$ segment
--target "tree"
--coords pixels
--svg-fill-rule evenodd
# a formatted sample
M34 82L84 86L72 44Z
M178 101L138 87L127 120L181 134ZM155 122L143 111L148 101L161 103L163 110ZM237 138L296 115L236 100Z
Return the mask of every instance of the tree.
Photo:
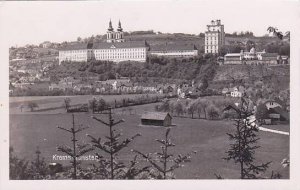
M261 103L259 104L258 105L256 109L255 116L258 121L262 123L262 120L267 118L268 116L268 110L265 104Z
M194 113L195 113L197 109L197 105L196 101L190 101L188 105L187 110L188 114L190 114L193 119L194 117Z
M89 100L89 107L92 111L92 113L94 113L96 109L97 105L97 101L95 97L94 96L92 100Z
M44 158L40 156L41 152L39 149L39 147L37 147L35 154L36 154L36 158L33 162L32 160L29 170L31 174L33 179L37 180L41 179L45 179L46 177L49 173L49 167L48 167L46 162Z
M227 133L231 142L230 147L226 152L227 156L224 159L228 161L233 160L235 164L238 164L240 168L240 179L254 179L261 178L260 174L265 172L269 166L271 162L265 163L258 165L255 164L255 152L259 147L257 143L259 139L257 136L258 128L256 124L256 121L251 118L253 114L251 106L249 101L242 97L241 102L241 107L233 109L238 113L238 119L235 120L235 131L232 133Z
M277 31L279 30L275 27L270 27L272 26L268 27L267 31L270 33L273 33L273 35L278 37L279 39L283 39L283 33L281 31Z
M104 99L102 98L100 98L97 103L97 109L101 112L105 110L107 106L107 105Z
M158 143L162 144L161 148L161 152L157 152L153 154L148 153L148 154L143 153L137 150L133 150L133 152L137 153L147 160L151 165L158 173L155 175L152 174L154 178L159 179L165 179L172 178L173 176L173 172L178 168L183 167L183 163L188 162L190 162L191 154L191 153L186 154L188 155L182 155L180 154L176 157L168 152L171 147L175 147L175 144L171 142L171 140L169 137L170 132L171 128L167 128L164 138L165 139L156 139L155 141L160 142ZM154 158L150 155L156 155ZM195 151L192 153L196 153Z
M58 126L56 127L62 130L72 134L72 138L71 139L72 143L72 147L70 147L66 145L61 145L57 147L57 151L59 151L65 153L70 156L71 156L72 160L71 163L73 167L73 172L72 177L73 179L77 179L77 168L79 163L80 162L76 159L88 152L93 150L94 149L88 146L90 145L84 144L86 145L82 145L78 143L77 144L76 134L88 128L89 127L78 127L76 128L74 117L74 114L72 114L72 127L69 129L68 129Z
M102 142L102 138L96 138L90 135L86 135L91 138L91 142L93 146L94 150L100 150L100 152L96 152L96 156L98 157L99 161L99 166L94 168L94 172L102 176L103 179L132 179L138 175L144 172L148 172L148 167L139 168L135 165L137 165L137 159L136 155L130 163L129 168L122 162L118 160L118 154L125 148L129 146L129 144L137 137L142 135L137 134L129 138L124 139L126 140L119 140L122 135L115 127L121 123L125 120L120 120L115 122L112 116L111 108L109 108L108 117L108 122L102 120L96 117L92 116L93 119L108 127L109 131L109 135L105 137L106 141ZM101 156L102 153L106 154L108 156Z
M65 98L64 101L64 106L66 110L67 111L68 111L70 107L71 99L69 98Z
M27 106L30 110L32 113L34 110L34 109L39 107L37 103L35 102L28 102Z
M207 112L208 118L214 120L214 119L218 119L220 116L219 110L215 105L211 105L207 107Z
M180 101L177 101L174 106L175 111L177 115L178 116L182 115L184 110L183 111L183 106Z
M205 115L205 119L207 119L207 111L206 110L208 106L210 103L210 101L206 99L200 99L198 105L199 109L201 107L202 108Z
M196 108L198 115L199 119L201 118L201 114L203 109L202 105L203 106L200 102L201 99L199 98L197 99L196 100Z
M12 153L15 152L11 146L9 149L9 175L10 179L22 180L23 179L30 179L30 174L28 171L28 161L24 160L25 159L20 159Z

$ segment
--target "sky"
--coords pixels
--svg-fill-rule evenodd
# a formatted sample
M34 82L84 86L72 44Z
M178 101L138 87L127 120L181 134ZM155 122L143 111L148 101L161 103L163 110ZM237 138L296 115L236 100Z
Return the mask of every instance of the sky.
M268 26L274 26L278 28L282 31L292 31L294 26L293 22L299 15L296 10L299 6L296 1L290 0L281 1L279 0L268 0L260 1L256 0L248 1L232 1L201 0L195 1L184 0L144 1L133 0L131 1L117 0L111 1L106 0L102 1L68 1L60 2L56 1L36 2L6 2L0 1L0 36L7 41L10 46L22 46L28 44L38 44L44 41L59 42L76 40L79 36L83 38L93 35L105 34L108 27L108 23L111 18L113 26L116 30L119 19L121 20L124 31L151 30L167 33L181 33L198 34L206 31L206 26L212 19L220 19L225 26L225 32L230 33L237 31L252 31L257 36L261 36L267 33Z

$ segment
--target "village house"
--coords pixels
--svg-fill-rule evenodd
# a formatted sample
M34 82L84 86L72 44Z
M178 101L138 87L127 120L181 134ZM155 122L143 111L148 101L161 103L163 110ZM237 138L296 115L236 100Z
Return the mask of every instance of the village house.
M12 83L12 87L13 86L16 88L25 89L29 89L31 84L33 83L23 82L22 83L16 82L16 83Z
M133 92L134 90L134 86L130 79L126 78L122 78L118 79L112 79L104 81L96 81L96 88L99 89L95 91L102 92L102 90L103 88L108 91L112 90L121 93L126 93Z
M141 124L143 125L158 126L162 126L167 127L172 125L172 117L169 113L165 112L147 112L143 114L142 113L141 120Z
M153 86L142 86L142 91L145 92L157 92L157 88Z
M244 94L244 87L241 86L238 88L239 87L229 88L230 96L233 97L242 97Z
M226 88L223 88L221 92L223 96L224 95L225 96L229 93L230 93L228 88L224 87Z
M73 89L74 84L76 84L80 82L80 80L77 80L72 77L68 77L61 79L58 84L54 83L50 84L49 89L49 91L58 90L62 90L64 91L68 89Z
M269 117L265 118L265 123L268 124L275 124L285 122L289 122L289 113L287 111L280 107L273 107L269 109L268 110L267 114L268 116ZM267 121L270 120L269 122Z
M266 105L267 111L266 118L264 118L264 123L267 124L275 124L283 122L289 122L289 113L286 107L284 102L283 102L279 99L275 99L277 100L268 100L264 102L265 107Z
M74 91L79 92L86 90L90 90L94 87L92 85L86 84L78 84L74 85L73 89Z

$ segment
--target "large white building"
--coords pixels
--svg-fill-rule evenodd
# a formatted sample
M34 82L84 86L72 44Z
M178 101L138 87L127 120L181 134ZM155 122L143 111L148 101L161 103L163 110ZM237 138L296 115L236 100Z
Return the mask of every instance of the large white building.
M219 53L220 48L225 44L225 38L224 25L221 24L221 20L212 20L210 25L207 25L207 30L205 33L205 53L210 53L215 54Z
M123 31L120 20L118 26L116 33L114 30L110 20L109 25L107 32L107 37L106 42L96 43L79 43L67 46L63 48L59 51L59 64L64 61L81 62L86 62L93 59L96 60L104 60L116 62L125 61L134 61L145 62L147 57L148 47L147 43L144 41L125 41Z
M150 55L160 56L175 57L192 57L198 55L198 51L194 44L182 44L166 43L165 45L153 46L150 47L146 41L125 41L124 36L123 29L120 20L116 32L112 26L112 22L109 20L109 26L107 30L107 37L105 42L95 43L78 43L61 48L59 52L59 65L64 61L81 62L86 62L90 60L104 60L116 62L127 61L131 61L146 62L147 56Z
M91 44L82 43L78 43L76 44L72 44L60 49L59 52L59 63L60 65L62 61L83 62L86 62L92 58L92 53Z
M145 62L147 57L148 46L146 42L144 41L126 41L128 42L116 43L95 43L93 46L93 58L96 60L106 60L115 62L128 61L128 60L133 61Z

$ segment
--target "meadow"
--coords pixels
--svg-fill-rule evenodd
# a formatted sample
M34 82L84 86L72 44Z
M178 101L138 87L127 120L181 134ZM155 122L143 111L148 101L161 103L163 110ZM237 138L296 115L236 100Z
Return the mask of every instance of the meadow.
M224 120L212 121L208 120L174 117L171 133L171 139L176 145L171 152L175 154L184 154L197 150L197 154L193 155L190 163L186 163L184 167L176 170L175 174L178 179L215 179L215 174L221 174L223 177L233 179L238 178L239 174L239 169L232 161L228 162L222 159L226 156L225 152L229 147L229 141L226 133L234 131L233 122ZM41 114L33 112L28 114L10 114L10 146L13 146L15 152L18 156L30 160L35 158L35 151L37 146L39 146L43 156L47 162L60 162L64 165L70 165L69 161L54 161L52 156L56 154L63 155L56 151L56 146L66 144L71 146L71 138L69 134L56 128L57 125L67 128L71 128L71 114L53 114L45 113ZM162 138L166 129L162 127L144 127L140 126L140 117L143 111L153 111L156 104L147 104L149 105L133 106L132 115L127 111L122 111L122 109L114 110L114 120L123 119L126 121L119 125L118 129L122 130L123 138L130 137L139 132L142 136L133 141L124 151L120 153L120 159L126 163L130 161L134 155L130 150L135 149L146 153L160 151L160 144L154 141L157 139ZM265 162L272 161L269 169L266 175L270 176L272 170L280 172L284 178L289 178L289 169L281 166L280 162L289 156L289 136L259 131L259 146L262 147L256 151L256 162ZM83 113L79 114L75 114L75 123L90 127L78 135L79 143L90 143L85 134L90 134L96 137L104 137L108 132L108 128L93 120L90 113ZM108 115L102 114L96 114L95 116L106 120ZM283 131L289 131L289 126L281 126ZM91 164L86 161L86 165ZM271 125L266 127L272 128Z
M89 100L93 99L94 97L98 99L102 98L107 102L121 101L122 99L126 99L128 98L133 99L138 97L145 96L146 95L140 94L127 94L123 95L88 95L66 96L39 96L17 97L9 97L10 114L32 114L29 109L25 107L21 113L20 105L25 105L30 102L34 102L38 104L39 107L35 113L36 114L55 114L64 113L66 112L64 108L64 99L69 97L71 101L71 105L86 104L87 104ZM149 97L157 96L161 96L158 94L148 94Z

